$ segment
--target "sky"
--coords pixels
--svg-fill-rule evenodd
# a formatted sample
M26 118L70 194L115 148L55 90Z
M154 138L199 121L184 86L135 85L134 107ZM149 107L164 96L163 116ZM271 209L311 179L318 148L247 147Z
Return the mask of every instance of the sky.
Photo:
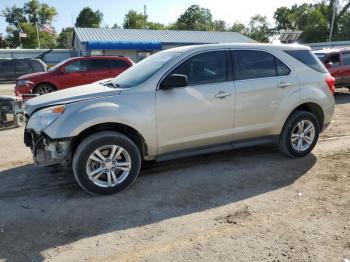
M158 22L166 24L174 22L187 8L193 4L197 4L202 7L210 9L215 20L221 19L225 21L229 24L239 21L246 24L252 15L259 14L264 15L268 17L268 21L273 25L273 14L276 9L281 6L285 6L289 7L294 4L298 4L315 2L317 0L223 0L145 0L141 1L135 0L42 0L40 1L55 7L58 13L53 22L53 25L59 33L62 28L74 25L75 20L81 9L88 6L94 10L99 9L104 15L102 26L108 25L112 26L116 23L121 27L125 14L131 9L143 12L144 5L146 5L149 21ZM28 0L0 0L0 10L13 5L22 6ZM4 18L0 16L0 33L5 33L7 25Z

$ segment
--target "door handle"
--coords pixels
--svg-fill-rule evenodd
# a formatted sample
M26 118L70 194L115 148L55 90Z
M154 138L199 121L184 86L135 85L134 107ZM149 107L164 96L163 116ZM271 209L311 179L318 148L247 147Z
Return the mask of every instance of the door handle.
M232 95L232 93L228 92L221 91L219 92L215 95L215 99L216 98L222 99L228 96Z
M276 86L279 88L284 88L288 87L292 85L292 83L285 82L281 82Z

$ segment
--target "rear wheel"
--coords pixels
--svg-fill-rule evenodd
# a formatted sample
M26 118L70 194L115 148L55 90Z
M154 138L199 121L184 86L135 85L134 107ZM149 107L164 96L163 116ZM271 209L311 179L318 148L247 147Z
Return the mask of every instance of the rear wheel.
M115 132L105 132L97 133L88 137L78 146L73 158L73 170L75 178L80 186L86 191L91 194L99 194L103 195L117 193L133 183L136 179L139 173L141 164L141 158L140 153L137 147L129 138L122 134Z
M43 84L39 85L35 88L34 93L37 94L43 95L44 94L50 93L56 91L56 90L52 85L48 84Z
M305 111L294 111L287 120L283 128L279 141L279 147L282 152L287 155L291 157L302 157L308 154L312 151L316 144L319 136L320 130L320 125L316 116L309 112Z

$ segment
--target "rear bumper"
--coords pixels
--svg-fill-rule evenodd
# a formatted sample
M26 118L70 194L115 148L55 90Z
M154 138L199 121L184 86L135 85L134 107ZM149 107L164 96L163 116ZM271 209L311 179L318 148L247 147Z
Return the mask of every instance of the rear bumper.
M48 166L56 164L61 164L68 165L71 161L71 138L56 139L52 139L44 133L38 134L31 130L26 129L24 133L24 142L27 147L30 147L33 155L33 160L36 166Z

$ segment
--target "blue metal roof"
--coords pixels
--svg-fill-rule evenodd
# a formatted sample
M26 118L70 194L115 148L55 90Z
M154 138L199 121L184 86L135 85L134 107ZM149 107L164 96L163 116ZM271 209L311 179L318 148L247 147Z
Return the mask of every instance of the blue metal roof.
M91 50L114 50L118 49L129 50L161 50L163 45L159 42L149 41L87 41L87 47Z

